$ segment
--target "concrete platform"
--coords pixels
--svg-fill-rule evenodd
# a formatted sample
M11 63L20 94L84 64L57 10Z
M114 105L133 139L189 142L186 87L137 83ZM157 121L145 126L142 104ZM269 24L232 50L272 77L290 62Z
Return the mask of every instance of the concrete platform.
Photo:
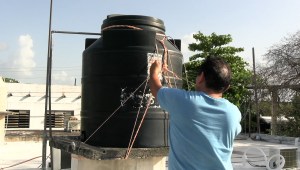
M54 140L49 144L54 148L62 150L69 153L79 155L77 156L82 156L89 159L96 160L121 159L125 159L124 158L126 154L127 148L116 148L98 147L92 146L84 143L77 140L74 140L61 137L54 137ZM157 157L166 156L168 155L168 147L161 147L157 148L132 148L132 149L128 158L134 159L139 158Z
M42 158L39 156L42 156L42 141L19 141L15 142L6 142L0 146L0 169L13 165L20 164L15 166L7 169L10 170L28 170L39 169L42 163ZM258 140L254 140L251 138L243 137L238 139L240 140L235 140L234 145L234 149L232 157L232 163L234 167L234 170L246 170L255 169L257 170L262 169L266 170L266 167L254 167L249 165L243 166L243 157L242 159L244 153L248 148L253 147L261 148L268 157L270 148L290 147L295 147L294 143L292 142L294 138L291 138L290 141L286 141L281 137L267 137L271 139L269 141L264 138ZM258 150L253 150L249 152L251 156L256 156L261 154ZM264 162L254 162L258 165L263 165ZM49 144L47 150L47 155L49 155ZM49 163L49 159L47 159L47 164ZM279 143L273 143L277 141ZM272 142L268 142L271 140ZM299 157L298 162L299 164Z
M71 168L71 170L101 169L110 170L166 170L166 158L168 154L169 148L167 147L140 148L132 148L126 158L128 148L113 148L92 146L77 140L74 140L62 137L56 137L50 142L50 146L54 148L56 154L53 156L54 158L55 169L61 169L65 167ZM65 163L69 162L69 164ZM67 158L67 160L64 159Z
M43 140L43 133L45 133L41 130L6 130L5 133L5 141L8 142L27 141L33 141L38 142ZM80 133L79 131L71 132L67 132L63 130L53 130L52 133L53 136L66 136L74 138L80 138ZM48 137L49 136L49 132L47 132Z
M5 142L4 144L0 145L0 169L2 168L6 168L9 170L27 170L35 168L35 169L41 167L42 161L42 143L41 141L37 142L33 141L19 141L17 142ZM49 148L48 147L47 154L47 156L50 152ZM46 162L50 162L49 158Z

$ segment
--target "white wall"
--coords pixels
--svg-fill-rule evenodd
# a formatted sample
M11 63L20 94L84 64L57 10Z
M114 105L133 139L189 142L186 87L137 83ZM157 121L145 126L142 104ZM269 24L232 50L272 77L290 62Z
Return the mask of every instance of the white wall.
M2 77L0 77L0 112L5 112L6 110L7 101L6 100L6 96L7 90L5 84L2 79ZM4 127L5 121L4 117L5 119L5 114L0 113L0 145L4 143L5 132Z
M30 130L43 130L44 126L45 102L46 85L36 84L9 83L6 83L7 87L8 96L7 97L7 110L30 110ZM61 111L65 110L66 111L74 111L74 115L80 120L81 98L78 99L79 96L81 96L81 86L52 85L51 88L51 110L54 111L60 110ZM6 130L23 130L19 128L15 129L10 128ZM58 99L65 94L65 97L60 100L56 101ZM29 94L30 94L30 97L24 97ZM28 131L28 127L23 129ZM58 129L63 129L62 127Z

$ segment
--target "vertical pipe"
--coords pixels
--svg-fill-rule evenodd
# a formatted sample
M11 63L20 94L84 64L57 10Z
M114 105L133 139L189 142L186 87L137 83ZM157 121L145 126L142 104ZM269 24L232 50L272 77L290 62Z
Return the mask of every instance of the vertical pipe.
M249 117L248 124L248 128L249 138L251 135L251 109L252 111L251 106L251 97L249 97L249 113L248 117Z
M49 86L49 77L51 74L50 75L51 61L51 48L52 44L51 35L52 14L52 6L53 2L54 1L50 0L50 12L49 23L48 40L48 47L47 62L47 66L46 83L46 91L45 106L44 123L43 141L42 150L42 169L45 170L46 170L46 160L47 142L47 112L48 104Z
M278 113L277 115L278 109L278 89L274 87L271 91L272 97L272 107L271 111L272 115L271 120L271 135L277 135L277 119Z
M261 134L260 133L260 116L258 110L258 105L257 90L256 74L255 61L255 56L254 47L252 48L253 62L253 72L254 76L253 77L254 93L255 97L254 95L255 99L255 110L257 121L257 133Z
M53 138L52 137L52 116L51 112L52 114L51 103L51 86L52 82L51 84L52 67L52 32L50 35L50 48L49 65L49 72L48 81L49 79L48 83L49 103L48 101L49 107L48 111L49 113L49 139L50 139L49 141L50 143ZM52 146L50 146L50 162L51 168L55 167L53 165L53 153Z

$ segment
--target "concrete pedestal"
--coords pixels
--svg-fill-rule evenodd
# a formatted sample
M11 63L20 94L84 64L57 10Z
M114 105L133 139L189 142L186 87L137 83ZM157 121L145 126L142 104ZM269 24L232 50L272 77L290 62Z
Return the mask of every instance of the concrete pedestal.
M166 170L166 157L153 157L142 159L135 159L109 160L94 160L88 159L84 157L73 154L72 155L71 170L85 170L89 169L102 170Z
M54 149L53 164L53 169L58 170L66 168L71 168L71 170L112 170L166 170L167 168L166 161L168 153L168 147L156 148L132 148L128 159L124 159L126 154L127 148L107 148L91 146L81 142L77 140L73 140L61 137L56 137L50 141L50 145Z

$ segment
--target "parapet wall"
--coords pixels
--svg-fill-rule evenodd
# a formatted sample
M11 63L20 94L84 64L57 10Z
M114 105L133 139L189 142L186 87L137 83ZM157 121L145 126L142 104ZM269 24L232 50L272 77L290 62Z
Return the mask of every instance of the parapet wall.
M283 144L294 145L297 138L295 137L279 136L277 136L265 134L252 133L254 134L251 134L251 138L254 140L267 141L265 142L276 143Z

